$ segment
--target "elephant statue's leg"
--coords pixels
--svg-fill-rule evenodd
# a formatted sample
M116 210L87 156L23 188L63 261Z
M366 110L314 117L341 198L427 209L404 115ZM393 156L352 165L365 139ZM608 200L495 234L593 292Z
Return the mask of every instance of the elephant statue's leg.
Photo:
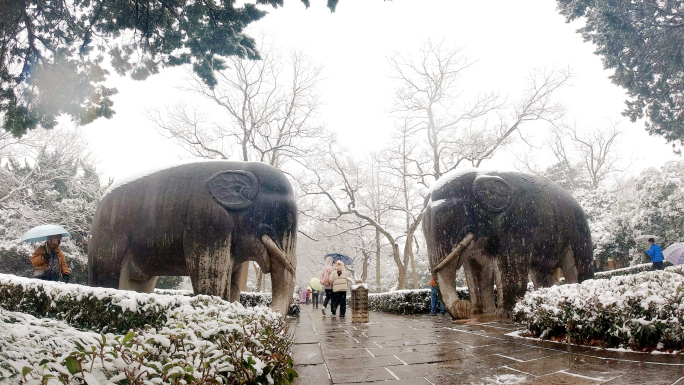
M541 268L537 267L531 267L529 274L533 283L535 288L548 287L553 286L554 282L554 271L556 270L550 272L546 271Z
M561 262L561 266L566 283L579 283L578 272L575 261L575 256L573 250L569 246L564 254Z
M464 270L469 290L471 303L472 303L473 313L492 313L496 312L494 296L495 270L495 265L493 259L481 248L474 247L472 250L467 250L468 255L465 255Z
M232 236L229 235L225 240L218 244L213 240L204 239L201 231L186 231L184 238L184 251L186 263L189 275L191 279L194 292L218 296L225 300L230 300L230 296L233 259L232 261L230 248Z
M130 251L129 251L124 258L119 277L119 283L118 288L121 290L130 290L147 293L152 293L155 289L158 277L145 274L135 263L135 259Z
M238 266L234 269L231 277L230 298L230 302L240 301L240 292L246 289L246 284L248 276L250 261L244 261Z
M89 242L88 249L99 253L89 253L88 260L88 285L95 286L118 289L119 287L122 262L128 251L128 239L125 237L101 237L95 242Z
M530 255L498 255L496 259L498 270L500 274L500 283L497 287L497 292L498 300L497 313L500 317L509 318L517 300L525 294L528 280Z

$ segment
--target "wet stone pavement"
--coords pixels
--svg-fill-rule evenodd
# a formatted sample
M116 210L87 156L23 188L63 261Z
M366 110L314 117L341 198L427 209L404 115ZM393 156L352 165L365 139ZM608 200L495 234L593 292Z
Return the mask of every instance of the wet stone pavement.
M295 380L295 385L362 384L404 385L413 384L624 384L684 384L684 356L610 351L521 338L505 335L519 329L517 325L484 318L462 322L452 322L450 318L438 315L400 316L376 312L370 312L370 324L355 324L351 322L351 311L342 319L330 315L324 316L310 305L302 305L299 318L290 318L290 332L294 334L293 359L300 378Z

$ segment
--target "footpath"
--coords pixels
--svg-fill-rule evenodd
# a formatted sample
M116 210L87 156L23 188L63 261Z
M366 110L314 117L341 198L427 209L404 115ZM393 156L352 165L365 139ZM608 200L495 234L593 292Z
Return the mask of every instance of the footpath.
M433 384L571 384L575 385L596 384L677 384L684 385L684 356L667 354L652 354L604 350L517 337L506 335L520 329L519 325L485 318L454 322L447 316L400 316L376 312L370 312L370 323L354 325L349 307L345 319L329 316L324 316L310 305L301 305L301 312L298 318L290 318L290 332L294 334L293 359L300 378L295 380L294 385L380 384L385 385Z

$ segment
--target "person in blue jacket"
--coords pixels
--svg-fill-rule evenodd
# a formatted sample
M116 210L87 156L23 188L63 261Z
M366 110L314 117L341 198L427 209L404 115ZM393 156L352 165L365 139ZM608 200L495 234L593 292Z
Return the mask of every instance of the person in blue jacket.
M653 269L658 270L664 270L663 261L663 254L661 249L659 245L655 244L655 240L653 238L649 238L648 240L650 247L645 253L650 257L653 264Z

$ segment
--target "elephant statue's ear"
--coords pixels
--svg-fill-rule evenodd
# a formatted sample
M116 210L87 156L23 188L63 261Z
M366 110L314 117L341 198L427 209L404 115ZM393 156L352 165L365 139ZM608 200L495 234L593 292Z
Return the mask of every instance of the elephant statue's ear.
M473 192L477 201L487 210L497 212L506 209L510 204L514 191L513 187L504 179L498 176L482 175L477 177L473 183Z
M251 205L253 199L257 196L259 189L258 181L254 174L246 171L238 170L232 170L218 173L211 177L206 183L208 188L212 195L221 205L230 210L243 210L247 208Z

